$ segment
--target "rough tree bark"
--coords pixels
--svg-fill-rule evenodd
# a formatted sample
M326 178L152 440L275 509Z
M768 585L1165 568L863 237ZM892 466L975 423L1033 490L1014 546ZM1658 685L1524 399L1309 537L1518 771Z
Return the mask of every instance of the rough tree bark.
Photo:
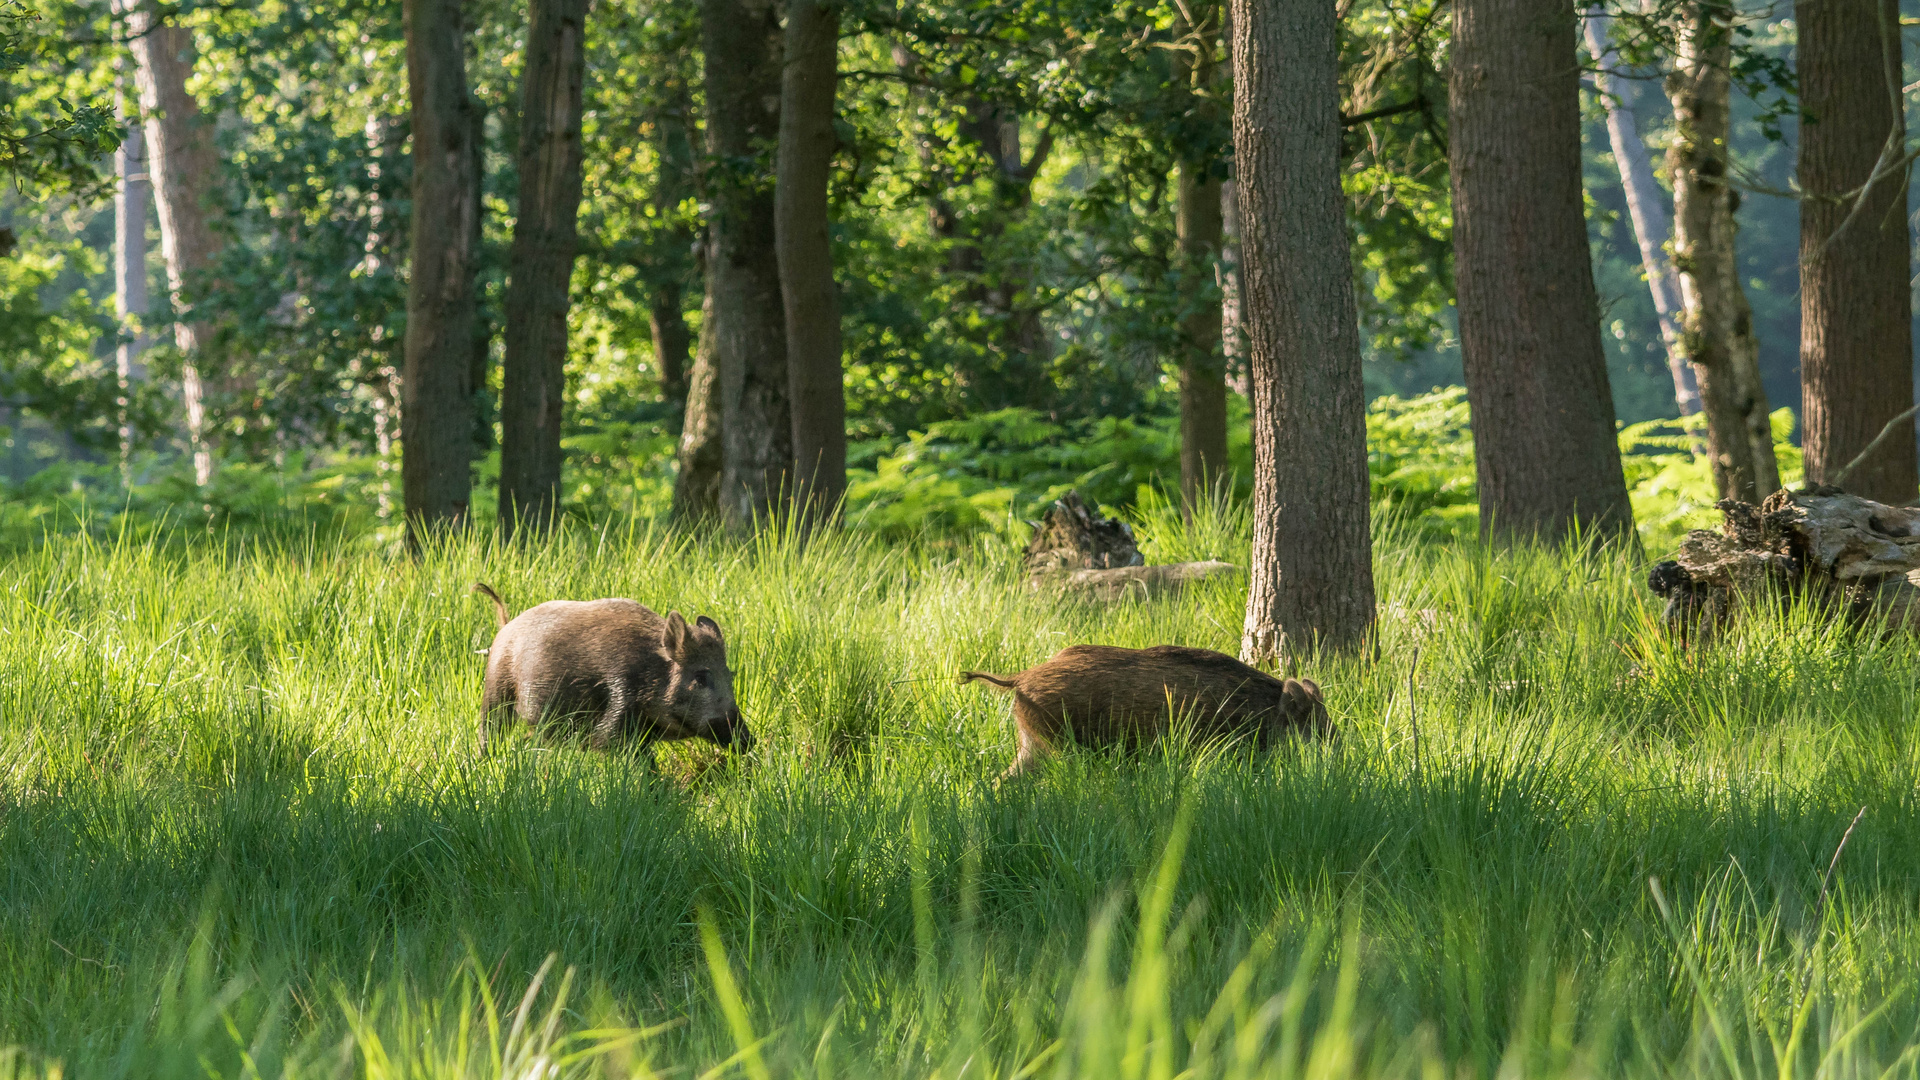
M768 519L791 480L792 453L783 306L774 240L774 194L756 183L755 169L743 165L777 140L782 48L777 6L772 0L702 0L702 43L705 56L708 156L718 163L708 194L712 209L706 248L707 270L702 333L690 387L675 496L675 513L687 517L715 516L736 531Z
M1901 43L1897 0L1800 0L1794 9L1799 26L1797 59L1803 115L1797 169L1801 190L1801 358L1806 478L1822 483L1848 463L1913 402L1906 171L1900 159L1905 133L1901 94ZM1850 479L1849 490L1884 503L1903 503L1915 498L1918 465L1911 418Z
M1242 303L1252 369L1255 496L1251 581L1241 651L1246 662L1290 666L1293 656L1320 648L1345 649L1361 645L1373 620L1375 601L1371 564L1364 391L1348 241L1338 176L1340 141L1335 5L1284 0L1233 0L1234 140L1242 219Z
M1459 329L1472 418L1483 535L1554 542L1575 532L1631 533L1632 519L1618 450L1582 201L1574 9L1548 0L1460 0L1454 6L1450 100L1450 151Z
M465 525L470 501L474 417L472 375L475 317L473 220L476 210L474 105L467 89L461 0L404 0L411 119L413 164L410 275L402 388L402 487L410 541L417 546L429 534Z
M206 402L208 377L213 328L208 321L192 319L186 289L214 265L223 244L213 225L207 200L219 165L211 131L186 84L196 61L191 30L155 20L153 12L136 6L133 0L116 0L115 8L125 16L145 123L145 144L174 310L189 313L189 319L174 325L175 342L183 355L182 392L196 482L203 486L211 482L213 457Z
M561 438L568 339L569 288L578 249L577 218L583 183L581 130L585 68L584 35L590 0L531 0L518 155L519 200L510 259L501 404L502 441L499 518L503 531L510 536L523 527L541 532L551 527L558 515L562 461Z
M1633 100L1634 86L1613 71L1617 54L1607 38L1611 17L1596 3L1584 13L1583 28L1588 48L1596 68L1592 79L1607 112L1609 136L1656 313L1678 408L1683 417L1701 412L1700 390L1681 343L1680 319L1684 304L1679 284L1665 249L1671 231L1663 196L1655 178L1648 149L1640 137Z
M136 434L131 417L131 400L134 387L145 379L144 353L151 341L142 323L149 309L147 226L151 195L144 135L139 125L128 125L126 135L116 153L115 242L114 256L116 309L125 338L117 346L115 368L119 391L117 401L122 475L128 474ZM117 97L117 110L124 121L129 115L125 93Z
M846 486L846 437L842 330L830 241L829 180L836 139L834 127L840 9L838 3L815 0L788 0L777 167L776 241L785 319L797 505L813 520L824 521L836 513Z
M1185 315L1180 326L1180 478L1183 506L1190 511L1228 469L1225 367L1222 346L1222 304L1208 298L1221 251L1223 227L1222 168L1208 140L1206 145L1189 148L1176 164L1176 224L1179 283ZM1176 80L1186 87L1197 130L1209 131L1217 121L1215 40L1219 30L1217 4L1195 1L1184 9L1194 20L1177 19L1177 31L1189 52L1176 52Z
M1675 135L1667 156L1675 210L1674 261L1680 273L1684 303L1681 349L1693 365L1708 421L1711 465L1720 497L1755 504L1780 486L1767 403L1758 368L1758 344L1735 256L1737 192L1726 183L1730 137L1730 74L1733 12L1730 3L1700 0L1683 10L1679 49L1666 86L1674 108Z

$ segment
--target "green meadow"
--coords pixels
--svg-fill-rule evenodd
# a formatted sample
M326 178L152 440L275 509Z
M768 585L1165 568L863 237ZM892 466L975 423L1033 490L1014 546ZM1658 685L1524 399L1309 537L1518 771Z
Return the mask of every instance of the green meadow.
M1014 752L1009 700L953 681L960 668L1014 672L1073 642L1237 648L1245 579L1216 582L1173 599L1096 606L1029 592L1007 541L889 542L861 532L740 542L642 526L575 529L529 549L464 538L411 561L317 533L51 537L0 562L0 1048L0 1077L1419 1077L1855 1077L1912 1076L1920 1051L1920 747L1913 722L1920 654L1913 639L1834 628L1804 609L1759 618L1710 648L1685 652L1665 638L1638 551L1494 549L1377 526L1378 655L1305 661L1325 689L1339 738L1265 754L1171 742L1147 753L1070 752L1027 780L993 786ZM467 585L491 582L517 610L549 598L618 595L722 622L757 747L742 761L693 743L662 749L657 763L525 741L481 757L474 728L491 615ZM1245 520L1225 511L1186 526L1164 512L1139 523L1150 560L1245 556Z

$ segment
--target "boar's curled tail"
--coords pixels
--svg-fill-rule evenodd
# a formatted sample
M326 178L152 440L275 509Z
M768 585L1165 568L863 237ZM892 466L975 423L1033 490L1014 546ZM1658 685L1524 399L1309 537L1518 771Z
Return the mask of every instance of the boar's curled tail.
M492 602L497 622L497 628L504 628L511 619L511 615L505 603L495 591L484 583L475 582L470 591L484 595Z
M959 683L964 684L977 680L982 680L1005 688L1016 689L1018 685L1015 681L984 672L962 671L959 677Z

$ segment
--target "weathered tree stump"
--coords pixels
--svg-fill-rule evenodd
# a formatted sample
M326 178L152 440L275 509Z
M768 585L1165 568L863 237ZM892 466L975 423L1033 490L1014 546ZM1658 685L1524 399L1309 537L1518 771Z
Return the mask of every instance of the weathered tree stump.
M1077 491L1070 491L1048 508L1039 522L1030 522L1035 530L1024 557L1024 564L1030 576L1037 577L1062 571L1118 568L1144 565L1144 559L1127 524L1116 519L1103 518L1087 506Z
M1692 530L1670 560L1655 565L1649 573L1649 588L1667 599L1665 619L1669 629L1685 637L1712 635L1752 605L1804 597L1828 604L1837 615L1859 621L1877 617L1892 625L1920 629L1920 519L1920 509L1885 505L1821 485L1774 492L1759 506L1728 500L1716 504L1724 519L1721 531Z
M1097 600L1143 599L1172 595L1188 583L1236 571L1234 564L1212 561L1146 566L1129 527L1122 521L1099 517L1074 490L1053 504L1040 521L1031 523L1036 530L1023 559L1032 587L1054 589Z

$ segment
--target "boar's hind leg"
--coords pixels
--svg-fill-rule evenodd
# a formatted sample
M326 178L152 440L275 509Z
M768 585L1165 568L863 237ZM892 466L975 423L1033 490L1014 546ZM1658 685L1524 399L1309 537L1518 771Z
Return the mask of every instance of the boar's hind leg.
M1037 741L1029 734L1023 724L1018 729L1018 747L1016 758L1005 772L997 779L996 784L1003 783L1026 773L1036 765L1040 756Z
M491 749L494 733L502 727L502 718L513 711L515 703L509 695L502 692L503 687L489 683L483 691L483 700L479 726L479 746L483 755ZM505 689L511 690L510 684Z

